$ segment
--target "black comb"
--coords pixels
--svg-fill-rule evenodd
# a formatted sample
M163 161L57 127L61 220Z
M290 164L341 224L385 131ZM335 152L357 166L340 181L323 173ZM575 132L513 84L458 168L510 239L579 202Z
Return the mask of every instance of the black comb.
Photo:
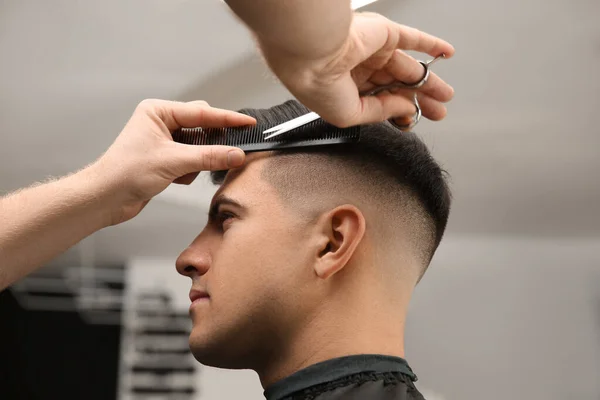
M222 145L238 147L247 152L266 151L338 144L355 143L360 140L360 126L345 128L338 128L320 119L299 127L276 138L265 140L263 132L271 126L260 125L229 128L180 128L172 133L173 140L179 143L193 145Z

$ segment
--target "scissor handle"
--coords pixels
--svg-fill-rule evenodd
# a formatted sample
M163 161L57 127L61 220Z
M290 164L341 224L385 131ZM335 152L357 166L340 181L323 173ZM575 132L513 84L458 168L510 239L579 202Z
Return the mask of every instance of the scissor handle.
M413 97L414 104L416 108L416 111L412 118L410 123L402 125L395 122L394 118L389 118L388 122L401 131L407 131L411 129L416 125L417 125L420 120L422 116L422 111L418 100L416 92Z
M394 89L410 89L414 90L420 88L427 83L430 75L430 66L441 58L445 58L445 54L442 54L426 62L420 60L419 63L424 67L424 73L421 79L417 82L411 84L401 81L397 81L390 84L376 87L368 91L361 93L361 96L369 96L376 95L384 91L388 91ZM418 101L417 94L414 93L413 101L416 108L416 112L412 118L412 121L408 124L401 125L395 122L394 118L390 118L388 121L395 127L401 131L405 131L414 127L420 120L422 116L422 111Z
M401 81L397 81L390 84L376 87L368 91L364 92L359 95L364 96L369 96L376 95L384 91L388 91L392 89L418 89L427 83L430 75L430 66L441 58L445 58L445 54L442 54L426 62L422 61L417 61L424 67L424 72L422 78L418 81L414 83L408 83Z

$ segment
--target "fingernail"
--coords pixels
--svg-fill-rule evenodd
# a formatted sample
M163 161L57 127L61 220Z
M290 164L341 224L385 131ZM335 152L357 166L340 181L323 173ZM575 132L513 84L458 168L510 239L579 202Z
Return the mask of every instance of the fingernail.
M243 151L239 150L230 150L228 153L227 160L228 166L229 168L236 167L242 165L242 164L244 160L244 155Z

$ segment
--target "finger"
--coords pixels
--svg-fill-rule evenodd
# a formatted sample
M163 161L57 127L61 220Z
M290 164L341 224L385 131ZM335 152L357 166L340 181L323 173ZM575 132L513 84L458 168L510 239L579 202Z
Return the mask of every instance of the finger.
M424 67L414 58L402 51L396 49L385 69L395 80L410 84L417 83L423 78L425 71ZM427 82L417 90L441 102L448 102L454 97L454 89L434 73L431 71Z
M183 176L174 180L174 183L179 184L186 185L190 185L196 179L199 174L199 172L194 172L196 173L190 173Z
M390 20L390 29L397 37L397 44L395 48L405 50L412 50L428 54L433 57L436 57L444 53L446 59L453 56L455 52L454 47L446 41L421 31L414 28L395 23Z
M233 111L211 107L209 108L204 108L200 117L201 123L200 125L207 128L214 128L229 127L245 125L252 125L256 124L256 119L247 115Z
M392 94L385 94L364 98L364 114L361 119L366 119L365 123L372 122L378 122L386 119L393 118L400 124L404 124L412 119L417 111L413 101L411 92L407 91L402 92L396 92ZM423 117L427 118L434 121L439 121L445 118L447 114L447 110L444 104L433 98L424 94L418 94L419 105L421 109ZM376 100L380 100L379 104Z
M444 104L433 98L427 95L419 94L418 97L419 105L422 111L423 117L427 118L433 121L439 121L445 118L447 114L447 110Z
M169 130L174 130L181 127L200 127L215 128L248 125L254 125L257 121L249 116L239 113L233 111L209 107L203 103L195 102L188 103L170 102L163 102L159 115Z
M202 171L217 171L240 167L244 162L245 158L245 154L241 149L228 146L215 146L217 145L203 146L188 145L177 143L173 143L175 154L175 159L177 164L175 168L179 176L181 176Z
M380 122L393 117L401 118L404 117L412 117L416 112L416 107L414 104L413 100L401 94L384 93L376 96L369 96L361 98L363 112L360 116L360 124Z
M447 110L445 106L440 102L428 96L424 95L419 95L418 98L420 108L422 112L422 116L431 120L435 121L439 121L443 119L447 114ZM415 115L413 114L409 116L405 116L394 118L394 120L398 125L402 126L409 125L413 120Z
M454 91L453 87L448 84L435 73L431 72L427 83L419 90L424 94L438 101L443 102L448 102L453 99L454 95Z

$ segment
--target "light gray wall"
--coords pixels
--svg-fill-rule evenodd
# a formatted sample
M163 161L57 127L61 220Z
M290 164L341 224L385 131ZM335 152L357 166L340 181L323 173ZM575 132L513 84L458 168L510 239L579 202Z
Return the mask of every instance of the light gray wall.
M524 399L533 400L600 400L600 240L577 241L573 240L490 239L462 238L445 242L430 269L418 287L409 316L406 341L407 357L420 379L422 386L442 394L445 399L476 400Z

